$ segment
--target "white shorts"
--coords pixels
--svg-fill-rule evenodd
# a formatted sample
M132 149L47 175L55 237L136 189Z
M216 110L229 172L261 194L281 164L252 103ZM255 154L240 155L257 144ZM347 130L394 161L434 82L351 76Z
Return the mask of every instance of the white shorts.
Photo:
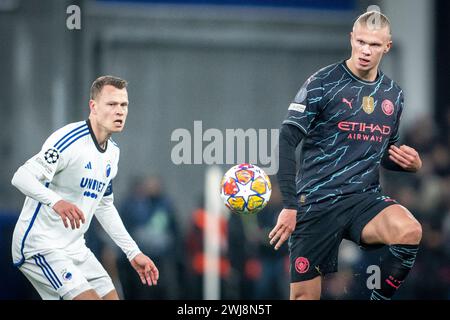
M52 251L45 254L38 254L25 261L19 268L38 292L42 299L47 300L59 300L57 299L71 300L81 293L91 289L95 290L101 298L113 290L114 286L111 279L103 267L91 251L82 261L74 259L60 251Z

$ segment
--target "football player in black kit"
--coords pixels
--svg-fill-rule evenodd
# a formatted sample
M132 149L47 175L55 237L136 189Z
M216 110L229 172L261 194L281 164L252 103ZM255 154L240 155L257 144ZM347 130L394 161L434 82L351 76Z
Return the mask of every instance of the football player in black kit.
M326 67L313 74L302 86L289 107L288 114L281 127L279 142L279 171L277 175L283 196L283 209L279 215L277 223L269 235L270 242L277 250L288 238L290 254L290 299L320 299L322 278L325 274L337 272L338 250L342 239L349 239L364 248L388 246L387 256L383 257L380 267L381 273L381 287L373 290L370 298L375 300L390 299L402 283L413 266L422 234L421 225L408 210L393 199L383 194L379 182L379 171L380 165L390 170L415 172L421 168L422 162L417 151L406 145L396 146L399 136L398 129L404 101L402 89L378 68L383 55L389 52L392 44L389 20L385 15L372 10L359 16L355 22L350 37L352 50L350 58ZM295 149L302 142L299 170L296 177Z

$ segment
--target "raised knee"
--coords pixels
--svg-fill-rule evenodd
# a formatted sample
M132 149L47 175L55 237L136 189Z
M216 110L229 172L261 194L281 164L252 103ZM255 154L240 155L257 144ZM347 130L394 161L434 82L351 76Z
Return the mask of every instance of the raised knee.
M419 222L415 221L415 222L408 224L402 228L403 229L399 232L399 236L397 240L397 243L402 244L419 244L421 240L422 236L422 228Z

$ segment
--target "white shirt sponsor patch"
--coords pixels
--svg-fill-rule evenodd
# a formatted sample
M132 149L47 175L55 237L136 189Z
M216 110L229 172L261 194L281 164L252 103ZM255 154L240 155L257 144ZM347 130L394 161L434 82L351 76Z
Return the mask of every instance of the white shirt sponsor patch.
M305 111L306 107L305 105L296 103L291 103L288 109L289 110L291 110L303 113Z

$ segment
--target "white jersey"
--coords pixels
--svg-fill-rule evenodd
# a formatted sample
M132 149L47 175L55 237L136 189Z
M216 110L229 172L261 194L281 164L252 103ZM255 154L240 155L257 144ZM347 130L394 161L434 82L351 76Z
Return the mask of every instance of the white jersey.
M110 138L104 150L99 146L88 120L69 124L53 133L45 142L41 151L19 168L13 179L12 183L27 196L13 234L12 251L13 261L16 266L20 266L25 260L39 254L54 250L61 250L68 255L82 259L91 251L85 245L84 233L87 231L94 214L105 230L126 254L130 260L141 252L126 230L113 204L112 181L118 172L119 148ZM65 228L60 216L52 209L53 205L62 199L74 204L84 213L86 222L78 229Z

